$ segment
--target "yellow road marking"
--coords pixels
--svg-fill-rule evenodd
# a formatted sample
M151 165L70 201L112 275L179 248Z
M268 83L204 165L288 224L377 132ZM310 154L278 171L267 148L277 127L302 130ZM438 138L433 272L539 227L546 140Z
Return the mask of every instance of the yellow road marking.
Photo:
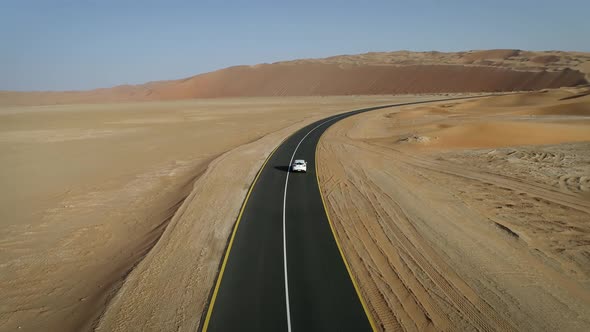
M206 332L208 329L215 303L226 266L241 219L251 193L261 173L270 159L276 151L291 135L289 135L278 144L269 155L259 170L250 187L241 208L228 245L216 283L204 323L202 331ZM377 331L373 319L363 298L361 295L359 288L349 266L337 237L331 220L329 216L328 211L321 189L317 169L317 148L319 144L319 139L316 147L316 163L315 167L316 171L316 179L318 184L318 188L322 202L328 221L339 251L343 260L356 292L360 300L364 310L367 316L373 331Z
M370 324L373 331L377 331L377 329L373 318L364 299L361 294L360 289L353 275L350 267L346 259L343 251L339 241L334 227L329 215L326 203L321 189L318 172L318 151L321 138L328 129L326 129L322 134L318 140L316 147L315 156L315 162L316 178L321 199L332 233L339 251L354 287L355 290L360 300L362 306L365 312Z
M278 144L269 155L261 167L256 176L249 189L241 208L229 242L214 290L203 326L202 332L207 331L218 292L233 243L242 215L251 193L259 177L267 163L276 151L291 135L289 135ZM331 230L337 246L355 290L368 319L371 327L373 331L377 331L375 323L373 318L364 299L361 294L360 289L353 275L350 267L345 257L334 227L329 215L326 203L321 189L318 172L318 157L317 159L319 142L325 131L324 131L318 140L316 147L315 155L316 163L315 167L316 173L316 179L322 202L329 224ZM461 99L468 99L466 98L449 98L449 99L429 101L423 103L448 100ZM398 107L403 105L394 105ZM344 115L345 113L339 114Z
M210 321L216 299L220 286L227 263L232 247L234 239L244 211L251 193L260 175L268 162L275 152L283 143L287 138L285 138L279 143L269 155L259 170L250 187L241 208L229 242L219 274L214 290L204 323L202 331L206 332Z

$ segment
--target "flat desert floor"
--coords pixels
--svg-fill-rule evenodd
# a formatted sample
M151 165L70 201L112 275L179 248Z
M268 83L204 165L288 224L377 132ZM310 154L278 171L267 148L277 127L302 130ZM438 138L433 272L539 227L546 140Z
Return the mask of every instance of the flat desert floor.
M437 97L342 97L254 98L84 105L0 107L0 305L0 331L77 331L95 328L102 330L195 330L198 325L218 268L232 226L249 185L264 159L282 139L306 124L332 114L365 107Z
M590 331L590 89L586 88L563 89L380 110L345 119L332 126L322 137L318 150L320 183L339 239L370 310L380 328L389 331L455 330L460 331Z
M199 325L225 246L247 189L266 157L281 140L305 125L329 115L363 107L442 98L438 96L251 98L84 105L0 107L0 268L0 331L161 330L194 331ZM383 329L540 330L588 330L590 313L590 193L590 118L588 89L565 89L381 110L343 120L327 131L318 150L320 179L340 241L375 319Z

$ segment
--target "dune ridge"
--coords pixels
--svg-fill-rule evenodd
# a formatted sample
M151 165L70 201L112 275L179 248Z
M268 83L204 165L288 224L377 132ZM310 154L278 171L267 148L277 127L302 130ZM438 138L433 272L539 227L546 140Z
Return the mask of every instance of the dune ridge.
M158 81L137 85L124 85L87 91L37 92L22 92L0 91L0 105L37 105L167 100L201 98L291 96L367 95L474 92L491 92L524 91L574 86L587 84L590 76L590 54L578 52L533 52L517 50L488 50L450 53L436 52L374 52L357 55L343 55L320 59L306 59L248 66L235 66L178 80Z

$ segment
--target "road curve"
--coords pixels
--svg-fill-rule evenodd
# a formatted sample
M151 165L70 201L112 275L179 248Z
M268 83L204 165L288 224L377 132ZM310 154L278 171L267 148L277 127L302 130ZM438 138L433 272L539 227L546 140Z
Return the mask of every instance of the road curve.
M360 113L390 107L425 103L433 100L365 108L329 117L302 128L280 144L263 165L247 195L232 234L211 299L209 306L201 326L201 331L369 331L376 329L351 276L331 227L320 192L316 172L316 147L322 133L331 125L339 120ZM307 174L287 172L292 159L305 159L308 163Z

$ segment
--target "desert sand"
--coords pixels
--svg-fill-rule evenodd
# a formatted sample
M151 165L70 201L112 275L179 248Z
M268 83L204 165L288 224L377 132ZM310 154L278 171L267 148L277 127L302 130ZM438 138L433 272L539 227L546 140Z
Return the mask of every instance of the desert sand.
M453 52L385 52L232 67L183 79L84 91L48 92L0 92L0 284L0 331L58 331L197 330L231 230L247 190L263 161L277 144L300 127L333 114L369 106L452 97L454 92L486 92L555 89L378 111L346 119L329 130L322 139L319 154L320 179L338 235L375 318L386 330L589 330L590 308L589 274L590 216L590 92L588 87L572 87L590 80L590 54L577 52L533 52L514 50Z
M148 101L205 98L277 96L369 95L474 92L524 91L572 86L587 83L590 79L590 53L553 51L535 52L516 50L488 50L461 52L375 52L357 55L344 55L320 59L306 59L248 66L235 66L178 80L160 81L137 85L128 85L85 91L47 92L20 92L0 91L0 105L43 105L85 103L100 103L130 101Z
M335 113L363 107L432 97L310 97L306 98L254 98L135 103L22 107L0 107L0 215L1 226L0 235L0 331L74 331L89 330L97 326L99 330L195 330L208 299L229 234L248 187L264 159L282 139L307 123Z
M348 118L332 126L322 137L318 151L320 185L329 207L329 214L361 291L380 329L390 331L454 330L459 331L589 331L590 325L590 88L583 88L561 89L375 111Z

